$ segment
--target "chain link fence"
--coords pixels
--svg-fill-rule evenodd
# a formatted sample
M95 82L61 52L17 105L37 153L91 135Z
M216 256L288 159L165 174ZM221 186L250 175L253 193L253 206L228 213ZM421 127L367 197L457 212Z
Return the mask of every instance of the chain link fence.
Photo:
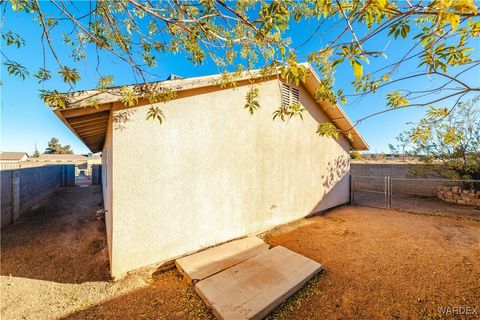
M361 205L387 209L392 209L417 213L459 216L480 220L480 180L460 180L438 179L393 178L389 176L382 177L368 176L351 176L351 203L357 205Z
M387 190L388 186L387 177L361 176L351 176L351 203L356 204L381 208L388 208L388 194Z

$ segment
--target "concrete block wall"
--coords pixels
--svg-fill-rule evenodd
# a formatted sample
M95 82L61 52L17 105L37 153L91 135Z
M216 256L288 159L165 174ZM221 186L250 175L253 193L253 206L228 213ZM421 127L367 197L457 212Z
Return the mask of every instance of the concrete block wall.
M421 195L428 196L437 196L437 188L446 184L451 185L456 184L449 182L443 181L439 181L426 178L417 177L412 180L406 180L396 179L392 178L392 194L400 193Z
M9 225L13 222L12 215L12 180L13 170L2 170L0 172L1 194L0 202L1 206L1 228L5 228L3 227Z
M3 228L13 223L17 220L26 212L61 186L68 186L75 185L75 165L48 165L46 166L6 170L1 170L1 227Z
M415 165L411 164L402 164L394 163L396 164L373 163L361 163L351 162L351 172L352 176L365 176L380 177L389 176L392 178L417 178L413 175L409 172L411 171Z
M437 188L446 182L433 180L442 178L432 173L426 176L415 176L412 172L415 166L421 166L421 164L402 164L397 163L393 164L375 163L358 163L352 162L350 166L350 171L354 182L354 186L356 190L384 191L384 177L388 176L392 178L392 193L403 193L430 196L436 196L437 192Z
M95 185L100 185L102 180L101 174L102 170L101 167L103 167L99 164L93 164L91 168L92 172L92 184Z
M62 186L74 186L75 184L75 176L76 178L75 172L76 166L72 164L73 165L62 165L62 183L61 181Z
M385 181L384 176L361 176L355 175L351 173L353 179L352 180L353 186L355 190L370 191L374 191L383 192L385 187Z

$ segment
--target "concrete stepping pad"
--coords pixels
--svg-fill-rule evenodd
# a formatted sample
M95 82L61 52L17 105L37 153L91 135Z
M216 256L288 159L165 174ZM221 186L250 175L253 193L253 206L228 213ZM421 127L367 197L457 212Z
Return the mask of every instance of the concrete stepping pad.
M229 320L235 319L261 319L266 316L285 300L301 288L310 279L323 268L320 264L281 246L277 246L254 257L196 283L195 290L212 309L217 318Z
M236 240L214 247L205 250L176 260L176 267L184 274L185 278L188 283L194 283L242 262L268 250L269 246L262 240L256 237L251 236L242 239Z

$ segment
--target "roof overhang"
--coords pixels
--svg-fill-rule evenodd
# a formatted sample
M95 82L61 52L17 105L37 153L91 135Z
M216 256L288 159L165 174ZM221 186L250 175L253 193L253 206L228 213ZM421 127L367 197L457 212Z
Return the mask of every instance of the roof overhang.
M67 108L51 107L55 113L79 139L85 143L92 152L98 152L102 150L107 130L111 110L114 103L121 101L121 87L116 87L105 90L95 90L81 91L65 95L67 102ZM357 130L340 106L332 104L326 101L316 101L319 106L348 140L353 150L368 150L368 145ZM185 94L189 92L194 93L195 89L210 87L216 90L222 89L219 83L222 75L205 76L149 83L157 89L168 89ZM321 84L321 80L309 63L301 63L310 71L304 86L312 97ZM241 75L234 81L249 83L245 80L262 81L266 77L256 70ZM130 85L130 89L141 92L141 85ZM139 99L139 106L145 104ZM271 75L271 79L277 75Z
M96 108L94 107L69 108L65 109L58 109L54 110L55 113L65 124L93 153L100 152L103 148L111 110L111 104L107 104Z
M334 105L327 101L317 101L317 103L327 115L332 123L336 126L349 141L353 150L368 150L369 146L360 134L342 108L338 105ZM321 80L313 68L309 63L304 63L303 65L307 66L309 70L309 76L304 84L305 87L313 97L321 84Z

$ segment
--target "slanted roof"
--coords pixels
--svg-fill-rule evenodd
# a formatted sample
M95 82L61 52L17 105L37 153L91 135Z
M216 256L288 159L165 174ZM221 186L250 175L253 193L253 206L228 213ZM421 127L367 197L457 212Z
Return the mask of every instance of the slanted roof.
M0 152L0 160L11 161L17 161L21 160L24 156L27 156L28 158L28 154L25 152Z
M89 160L87 159L89 158L83 155L69 154L41 154L38 158L34 158L34 161L38 161L57 162L70 162L85 161Z
M67 108L51 107L56 114L89 148L94 153L102 150L105 139L110 113L113 103L121 101L121 87L115 87L105 90L89 90L66 94ZM348 139L353 150L368 150L368 145L354 126L340 106L332 104L326 101L316 102L330 119L334 125L340 129ZM219 87L220 74L213 75L180 79L174 77L170 80L149 83L156 89L169 89L179 93L206 87ZM321 81L315 71L309 63L301 63L310 71L304 86L312 96L321 85ZM259 69L248 73L244 73L238 78L234 78L238 82L252 80L262 81ZM142 85L131 85L130 89L138 91Z

